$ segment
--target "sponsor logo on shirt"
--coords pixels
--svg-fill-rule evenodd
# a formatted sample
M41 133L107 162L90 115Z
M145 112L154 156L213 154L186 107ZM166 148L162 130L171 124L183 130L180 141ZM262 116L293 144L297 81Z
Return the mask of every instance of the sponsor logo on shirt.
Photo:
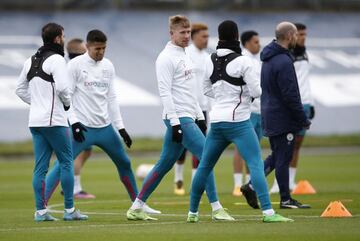
M109 87L109 83L106 83L94 81L91 82L85 81L84 84L85 87L92 87L103 88L107 88Z

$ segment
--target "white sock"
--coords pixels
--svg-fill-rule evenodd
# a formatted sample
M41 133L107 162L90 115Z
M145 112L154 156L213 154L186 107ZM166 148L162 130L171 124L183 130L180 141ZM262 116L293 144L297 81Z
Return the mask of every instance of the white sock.
M197 169L192 169L192 180L191 178L192 182L196 173Z
M69 209L65 209L66 212L69 213L73 213L75 210L75 208L73 207Z
M141 200L137 198L136 198L132 205L130 209L136 210L134 209L139 209L143 208L143 207L145 204L146 203Z
M82 192L81 181L81 176L79 175L75 175L74 178L74 194L79 193L81 190Z
M175 172L174 181L175 183L179 181L183 181L183 176L184 164L181 164L175 163L175 168L174 166Z
M289 167L289 183L292 184L290 183L295 183L296 172L297 168L295 167Z
M241 187L243 183L243 174L241 173L234 173L234 183L235 187Z
M253 184L249 184L250 190L251 188L254 192L254 189L252 185Z
M37 210L36 212L37 214L42 216L43 215L46 213L47 213L47 209L40 209L42 210Z
M263 213L264 216L271 216L275 214L275 211L272 209L266 209L268 210L264 210Z
M276 177L274 177L273 187L271 188L275 188L279 186L278 185Z
M212 211L216 211L222 208L222 206L219 201L217 201L212 203L211 202Z
M189 211L189 213L187 214L198 215L199 212L192 213L194 212Z
M246 183L250 182L250 174L246 174Z

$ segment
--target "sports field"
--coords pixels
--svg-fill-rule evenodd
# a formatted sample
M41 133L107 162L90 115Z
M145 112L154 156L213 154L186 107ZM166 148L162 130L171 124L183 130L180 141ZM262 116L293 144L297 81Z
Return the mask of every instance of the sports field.
M59 241L84 240L88 241L97 240L156 240L160 241L185 240L223 240L257 240L317 240L360 240L360 148L348 152L337 152L335 148L331 153L317 151L303 155L298 172L297 179L308 179L318 192L314 195L295 196L298 200L312 205L312 209L306 210L279 210L281 214L295 219L295 223L263 224L260 220L260 211L252 209L245 204L243 197L236 198L231 195L233 185L231 156L227 155L219 163L216 168L217 185L221 202L237 220L236 222L211 222L211 210L206 198L203 198L200 213L200 223L194 224L186 223L189 196L179 197L173 195L173 172L168 174L148 202L153 207L161 210L164 214L158 215L159 221L143 222L131 222L126 220L125 213L130 206L130 202L123 186L119 180L114 166L107 157L98 155L90 160L83 170L82 179L84 189L98 196L94 201L77 201L76 206L89 215L90 220L82 222L66 222L62 221L43 223L37 223L33 222L34 205L31 181L33 163L31 157L13 158L15 157L0 159L0 240L10 241L42 240ZM353 218L320 218L321 213L332 200L340 200L353 215ZM62 197L58 189L49 205L55 217L62 218ZM131 154L134 170L140 163L152 163L156 161L157 156L153 154L145 155ZM190 162L188 159L186 170L186 181L191 177ZM278 208L278 195L271 195L276 211ZM271 175L269 182L273 179Z

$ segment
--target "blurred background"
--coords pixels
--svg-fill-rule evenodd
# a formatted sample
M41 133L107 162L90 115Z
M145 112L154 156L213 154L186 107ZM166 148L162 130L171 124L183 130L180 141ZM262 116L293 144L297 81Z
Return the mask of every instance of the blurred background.
M97 27L108 35L108 47L106 55L114 63L118 77L117 84L120 105L125 124L130 134L138 138L143 137L158 138L162 137L164 130L161 118L162 108L158 95L154 64L157 56L168 40L168 16L176 14L186 14L192 22L203 22L209 26L210 39L209 52L214 51L217 41L217 26L222 20L230 19L237 22L241 31L254 30L259 32L262 46L268 44L273 38L275 25L283 20L305 23L308 28L307 48L312 66L310 81L315 102L316 114L309 134L313 136L346 135L360 135L360 0L271 0L194 0L105 0L101 1L91 0L0 0L0 142L12 142L30 140L30 133L27 127L28 109L14 94L17 78L26 59L33 54L42 43L40 36L41 27L48 22L56 22L64 26L67 40L76 37L85 38L88 31Z

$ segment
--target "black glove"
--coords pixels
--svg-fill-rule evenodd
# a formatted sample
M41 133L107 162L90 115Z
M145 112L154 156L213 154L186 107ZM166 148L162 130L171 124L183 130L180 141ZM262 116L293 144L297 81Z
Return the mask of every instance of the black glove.
M310 120L308 119L307 119L303 126L303 128L308 129L306 130L310 129L311 124L312 124Z
M130 148L132 144L132 140L125 129L125 128L119 130L120 135L123 139L127 147Z
M309 119L312 120L315 116L315 110L314 106L310 106L310 112Z
M83 132L83 131L87 132L86 128L79 122L77 122L71 125L72 129L73 136L75 140L75 141L79 142L83 142L85 139Z
M207 129L207 125L205 120L197 120L196 123L202 132L203 133L205 134Z
M64 110L67 111L69 110L70 106L71 105L67 106L66 107L63 103Z
M178 125L172 126L172 141L176 142L177 143L181 143L182 141L183 134L182 131L181 126L179 123Z

